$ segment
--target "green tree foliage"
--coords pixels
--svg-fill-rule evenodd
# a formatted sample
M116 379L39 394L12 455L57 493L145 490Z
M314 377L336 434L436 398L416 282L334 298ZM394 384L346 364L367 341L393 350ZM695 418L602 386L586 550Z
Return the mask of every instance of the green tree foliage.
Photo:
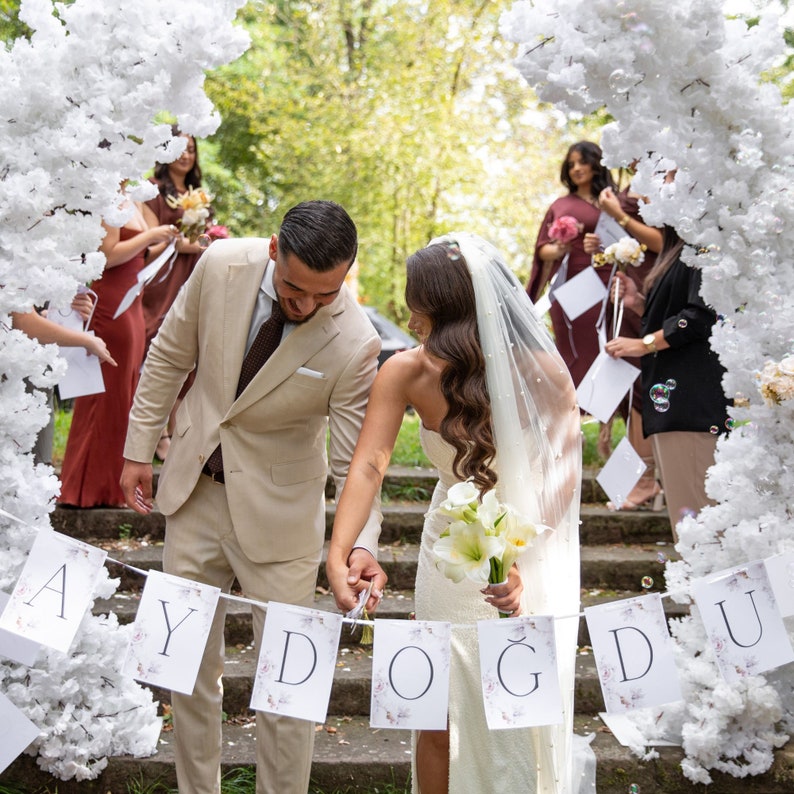
M484 234L506 249L517 264L526 265L545 205L559 193L558 166L570 138L562 119L540 111L511 62L515 52L497 33L501 5L487 0L325 0L250 2L240 15L252 38L252 47L239 61L208 77L208 92L224 120L212 143L214 155L227 171L215 173L218 216L240 234L271 234L287 207L307 198L331 198L347 208L358 224L361 236L359 290L362 299L401 320L406 317L402 298L405 257L440 232L463 228Z
M8 47L12 44L15 39L22 37L29 37L31 32L26 25L20 21L18 16L19 12L20 0L0 0L0 40Z

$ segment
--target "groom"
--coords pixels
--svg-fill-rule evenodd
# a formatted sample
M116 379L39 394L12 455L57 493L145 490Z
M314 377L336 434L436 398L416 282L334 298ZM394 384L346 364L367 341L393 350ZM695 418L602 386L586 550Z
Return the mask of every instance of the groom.
M236 579L247 598L312 606L325 532L325 487L328 464L340 494L362 421L380 350L379 337L343 281L357 254L357 229L343 207L328 201L307 201L287 211L278 234L268 239L216 240L204 254L178 296L150 347L131 411L121 484L128 506L144 515L152 509L152 456L172 406L187 375L195 368L195 381L178 409L172 444L159 481L156 504L166 517L164 572L230 590ZM219 792L225 599L220 600L192 696L172 694L179 791L201 794ZM304 794L308 788L314 737L314 723L257 711L257 794ZM376 504L350 558L351 576L374 580L374 592L381 592L387 579L375 559L381 517ZM254 637L258 654L264 621L264 609L253 608ZM374 595L367 607L378 605Z

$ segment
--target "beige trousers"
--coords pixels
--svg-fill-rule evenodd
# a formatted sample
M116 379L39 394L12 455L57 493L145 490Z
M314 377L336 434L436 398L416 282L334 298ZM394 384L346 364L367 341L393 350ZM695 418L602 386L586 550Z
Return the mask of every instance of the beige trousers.
M713 465L718 435L701 432L675 431L651 435L656 463L659 470L674 539L678 539L676 526L686 510L698 513L704 506L716 504L706 495L705 482L707 470Z
M270 600L312 606L320 557L272 563L254 563L247 558L240 548L233 530L224 486L202 475L189 501L167 520L163 563L167 573L216 586L228 593L236 578L246 597L265 602ZM224 631L226 599L220 598L192 696L172 693L177 775L180 794L220 794L221 731L223 690L222 679L225 654ZM314 722L256 712L257 775L256 794L304 794L308 789L315 732ZM259 653L265 614L264 609L252 608L254 635L257 658Z

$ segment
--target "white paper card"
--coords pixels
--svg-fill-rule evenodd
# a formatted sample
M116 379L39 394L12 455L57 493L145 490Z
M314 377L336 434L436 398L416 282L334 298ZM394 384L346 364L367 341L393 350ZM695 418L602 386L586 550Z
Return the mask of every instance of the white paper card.
M107 556L107 552L50 530L40 530L34 541L27 560L13 593L0 619L0 627L66 653L92 600L95 582Z
M71 399L77 397L105 392L105 386L99 358L93 354L89 354L84 347L59 347L59 354L67 362L67 371L58 383L59 396L63 399ZM92 336L94 331L88 331Z
M58 383L59 394L62 399L69 399L90 394L103 393L105 389L100 360L82 347L59 347L59 355L67 362L67 371ZM52 305L47 311L47 318L63 327L78 331L84 331L83 317L71 307L61 308ZM82 286L79 291L94 295L96 307L96 293ZM87 328L93 315L93 311L85 324Z
M680 681L674 659L673 651L660 594L656 593L585 608L585 616L607 713L624 712L675 701L681 699Z
M370 724L373 728L408 728L416 730L444 730L447 725L448 706L451 624L431 621L378 620L374 634Z
M607 295L607 289L593 267L588 267L554 290L554 297L559 303L568 318L574 320L593 306L603 302Z
M186 694L192 694L196 678L217 606L220 592L219 588L156 571L150 570L141 596L123 669L124 673L139 681Z
M0 691L0 774L37 738L40 732L37 726Z
M600 421L605 423L609 421L615 410L641 372L638 368L619 358L613 358L601 350L577 389L577 399L580 407Z
M599 712L600 717L620 744L627 747L648 746L682 746L682 740L681 736L645 737L631 717L631 713L613 713ZM655 714L660 710L654 709Z
M25 666L33 666L41 644L4 629L0 629L0 656L14 661ZM0 590L0 613L1 615L10 597L8 593Z
M613 218L604 212L601 212L595 228L594 233L599 237L602 249L606 249L610 245L629 235L627 231Z
M478 630L480 665L486 719L489 730L557 724L562 722L563 715L556 659L554 620L551 616L522 616L515 618L479 621L477 625Z
M720 671L727 682L731 683L747 676L756 675L791 662L794 655L763 561L755 561L736 568L726 570L692 581L692 591L717 660Z
M618 509L622 507L627 497L647 467L642 459L625 436L624 436L616 446L606 463L595 479L601 486L610 500Z
M542 295L534 305L538 317L542 317L551 309L551 302L550 293L547 291Z
M781 616L786 617L794 615L794 552L790 551L775 555L764 560L767 572Z
M172 241L158 257L138 272L136 279L136 283L132 285L122 299L113 316L114 321L116 319L127 310L142 291L145 285L151 281L175 251L175 243Z
M274 713L322 723L326 718L332 685L343 618L338 614L270 601L268 607L250 707L255 710Z

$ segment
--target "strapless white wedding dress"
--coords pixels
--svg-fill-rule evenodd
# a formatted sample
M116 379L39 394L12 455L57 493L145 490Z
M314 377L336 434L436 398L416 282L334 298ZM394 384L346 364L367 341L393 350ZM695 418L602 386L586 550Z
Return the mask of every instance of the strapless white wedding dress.
M470 628L455 627L452 631L449 700L450 754L449 791L455 794L484 794L497 791L531 794L536 791L536 769L530 729L488 730L483 706L476 621L497 618L497 610L486 603L479 584L465 580L457 584L448 579L437 569L432 546L449 522L442 516L433 516L429 513L423 528L415 588L415 609L417 619L443 621L459 624L470 624ZM429 510L434 510L446 497L448 488L458 481L452 473L453 449L439 434L420 426L420 440L426 455L437 468L439 478ZM414 767L412 792L419 793Z

